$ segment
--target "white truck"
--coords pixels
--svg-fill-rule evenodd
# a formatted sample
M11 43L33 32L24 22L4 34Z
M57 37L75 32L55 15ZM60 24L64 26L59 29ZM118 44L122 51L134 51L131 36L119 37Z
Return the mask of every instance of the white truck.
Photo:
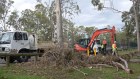
M2 37L0 41L0 53L29 53L38 52L38 50L40 50L37 46L37 36L34 34L28 34L28 32L24 31L9 31L5 33ZM27 56L13 57L14 56L10 57L10 61L11 63L15 61L16 60L19 62L28 61L29 58L31 58ZM3 58L5 58L4 56Z

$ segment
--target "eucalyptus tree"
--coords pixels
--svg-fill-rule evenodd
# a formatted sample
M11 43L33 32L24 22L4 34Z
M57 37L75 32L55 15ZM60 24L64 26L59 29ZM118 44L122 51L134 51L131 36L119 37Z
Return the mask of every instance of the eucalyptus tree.
M75 32L74 34L75 30L74 23L70 20L74 19L72 18L77 15L81 12L77 2L74 0L61 0L62 2L61 8L62 12L62 17L66 19L62 20L62 22L63 30L67 29L67 32L71 34L71 43L73 46L74 41L75 35L74 36ZM65 20L68 22L63 21Z
M21 12L21 15L20 20L21 24L23 27L23 29L29 32L34 32L35 29L33 28L35 28L37 24L35 22L35 15L34 11L33 11L29 9L25 9L25 10Z
M126 35L129 39L131 37L132 39L132 37L137 35L137 39L138 51L140 51L140 21L139 23L140 19L140 4L139 6L140 2L139 0L134 0L136 1L132 0L133 4L129 11L127 12L123 12L122 17L122 22L126 23L125 24L125 26L123 28L126 33Z
M135 22L134 18L133 13L129 12L125 12L127 11L123 12L122 17L122 22L126 23L125 24L123 28L122 28L126 35L126 37L130 38L134 33L132 33L136 30L135 27Z
M14 2L15 1L9 0L0 0L0 22L6 32L7 28L8 29L6 25L6 21L7 21L8 14L10 11L10 9L12 5Z
M52 38L52 23L49 18L48 15L48 13L46 8L41 2L39 5L38 3L35 7L35 15L37 26L36 25L36 30L39 29L41 33L40 34L46 37L43 39L51 40Z
M43 39L44 40L50 40L52 36L51 27L52 29L51 24L51 22L48 17L47 13L46 8L42 3L38 3L37 5L36 3L35 10L26 9L23 11L22 11L20 19L20 22L24 29L25 30L29 32L33 32L39 35L39 37Z
M135 21L137 34L137 39L138 51L140 51L140 28L139 25L140 27L139 21L138 14L140 10L140 6L139 3L140 5L140 0L132 0L133 4L133 8L135 17Z
M22 27L20 23L20 18L18 14L18 11L17 10L13 10L15 11L11 12L10 17L9 15L7 23L10 27L11 25L13 29L14 28L16 30L22 30Z
M60 31L63 33L61 34L64 34L64 32L62 32L62 31L67 30L67 32L70 26L72 26L68 24L71 24L71 21L70 21L74 15L74 14L78 14L80 12L79 7L77 4L78 3L73 0L59 0L61 1L60 4L61 2L61 7L60 7L62 14L62 22L58 22L58 23L62 23L62 28L59 29L64 29ZM51 27L51 31L53 31L52 34L53 32L52 37L53 35L54 39L56 39L55 41L57 41L57 35L58 33L57 29L59 28L57 27L56 26L56 21L57 19L56 14L59 13L55 11L59 11L55 9L57 9L56 4L58 2L54 2L57 0L53 0L44 2L40 0L36 0L39 2L43 4L45 4L46 9L48 18L49 18L51 25L52 29ZM64 39L63 37L61 38ZM64 35L62 35L60 35L62 36Z

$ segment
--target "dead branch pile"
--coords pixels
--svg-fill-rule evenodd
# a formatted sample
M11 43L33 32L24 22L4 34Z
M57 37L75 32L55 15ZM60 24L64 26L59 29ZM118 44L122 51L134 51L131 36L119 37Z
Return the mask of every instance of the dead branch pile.
M55 47L57 48L52 48L46 49L44 54L40 59L39 63L41 63L45 65L46 66L52 66L50 67L55 66L53 67L60 66L85 66L87 64L86 61L87 59L88 61L88 57L87 56L80 53L76 53L72 50L74 49L67 49L69 48L62 49Z
M118 68L120 68L124 70L129 73L133 72L128 68L128 65L126 60L129 60L132 55L133 57L133 54L129 55L125 55L120 57L110 55L106 56L98 54L97 56L89 56L89 58L86 54L75 52L74 53L73 49L67 49L69 48L61 49L56 47L54 48L48 48L46 49L44 55L39 59L40 60L36 62L36 66L39 67L43 68L44 67L55 67L53 68L60 67L88 67L95 66L95 64L104 66L110 66L108 65L114 66ZM106 65L103 65L104 64Z
M70 48L61 49L56 47L54 48L48 48L46 49L44 54L41 58L40 62L44 63L49 66L49 65L51 66L55 66L62 65L66 66L70 65L73 66L77 65L76 66L80 64L80 67L82 63L83 64L104 64L102 63L108 64L112 64L112 61L119 62L120 62L120 59L116 56L114 56L110 55L106 56L99 54L96 56L89 56L89 57L84 53L82 53L74 52L73 49L68 49ZM128 54L121 56L123 59L127 59L129 62L130 56L131 55L126 55ZM85 66L86 65L84 65L81 66Z

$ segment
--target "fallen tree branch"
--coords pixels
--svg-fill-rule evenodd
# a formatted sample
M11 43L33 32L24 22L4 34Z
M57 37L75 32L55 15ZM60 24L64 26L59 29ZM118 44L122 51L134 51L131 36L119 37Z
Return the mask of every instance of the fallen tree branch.
M117 12L118 13L123 13L123 12L116 9L112 7L104 7L102 8L113 10Z
M93 66L97 66L95 67L101 66L104 67L102 66L107 67L113 67L113 66L105 64L93 64Z
M128 73L133 74L133 71L132 70L127 68L123 65L120 63L112 61L113 65L115 65L115 66L124 70Z
M88 76L88 74L74 67L72 68L80 72L86 76L87 74Z
M128 68L128 64L127 61L120 57L119 58L120 60L124 62L125 66L125 68Z

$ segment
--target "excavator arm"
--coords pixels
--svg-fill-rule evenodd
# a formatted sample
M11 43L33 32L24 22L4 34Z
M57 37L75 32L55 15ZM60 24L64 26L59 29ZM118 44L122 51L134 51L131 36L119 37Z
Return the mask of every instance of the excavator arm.
M110 33L111 35L111 42L113 45L115 38L115 27L113 25L112 29L106 29L108 28L97 30L94 32L88 45L88 47L91 46L91 45L95 38L96 38L101 34L106 33Z

